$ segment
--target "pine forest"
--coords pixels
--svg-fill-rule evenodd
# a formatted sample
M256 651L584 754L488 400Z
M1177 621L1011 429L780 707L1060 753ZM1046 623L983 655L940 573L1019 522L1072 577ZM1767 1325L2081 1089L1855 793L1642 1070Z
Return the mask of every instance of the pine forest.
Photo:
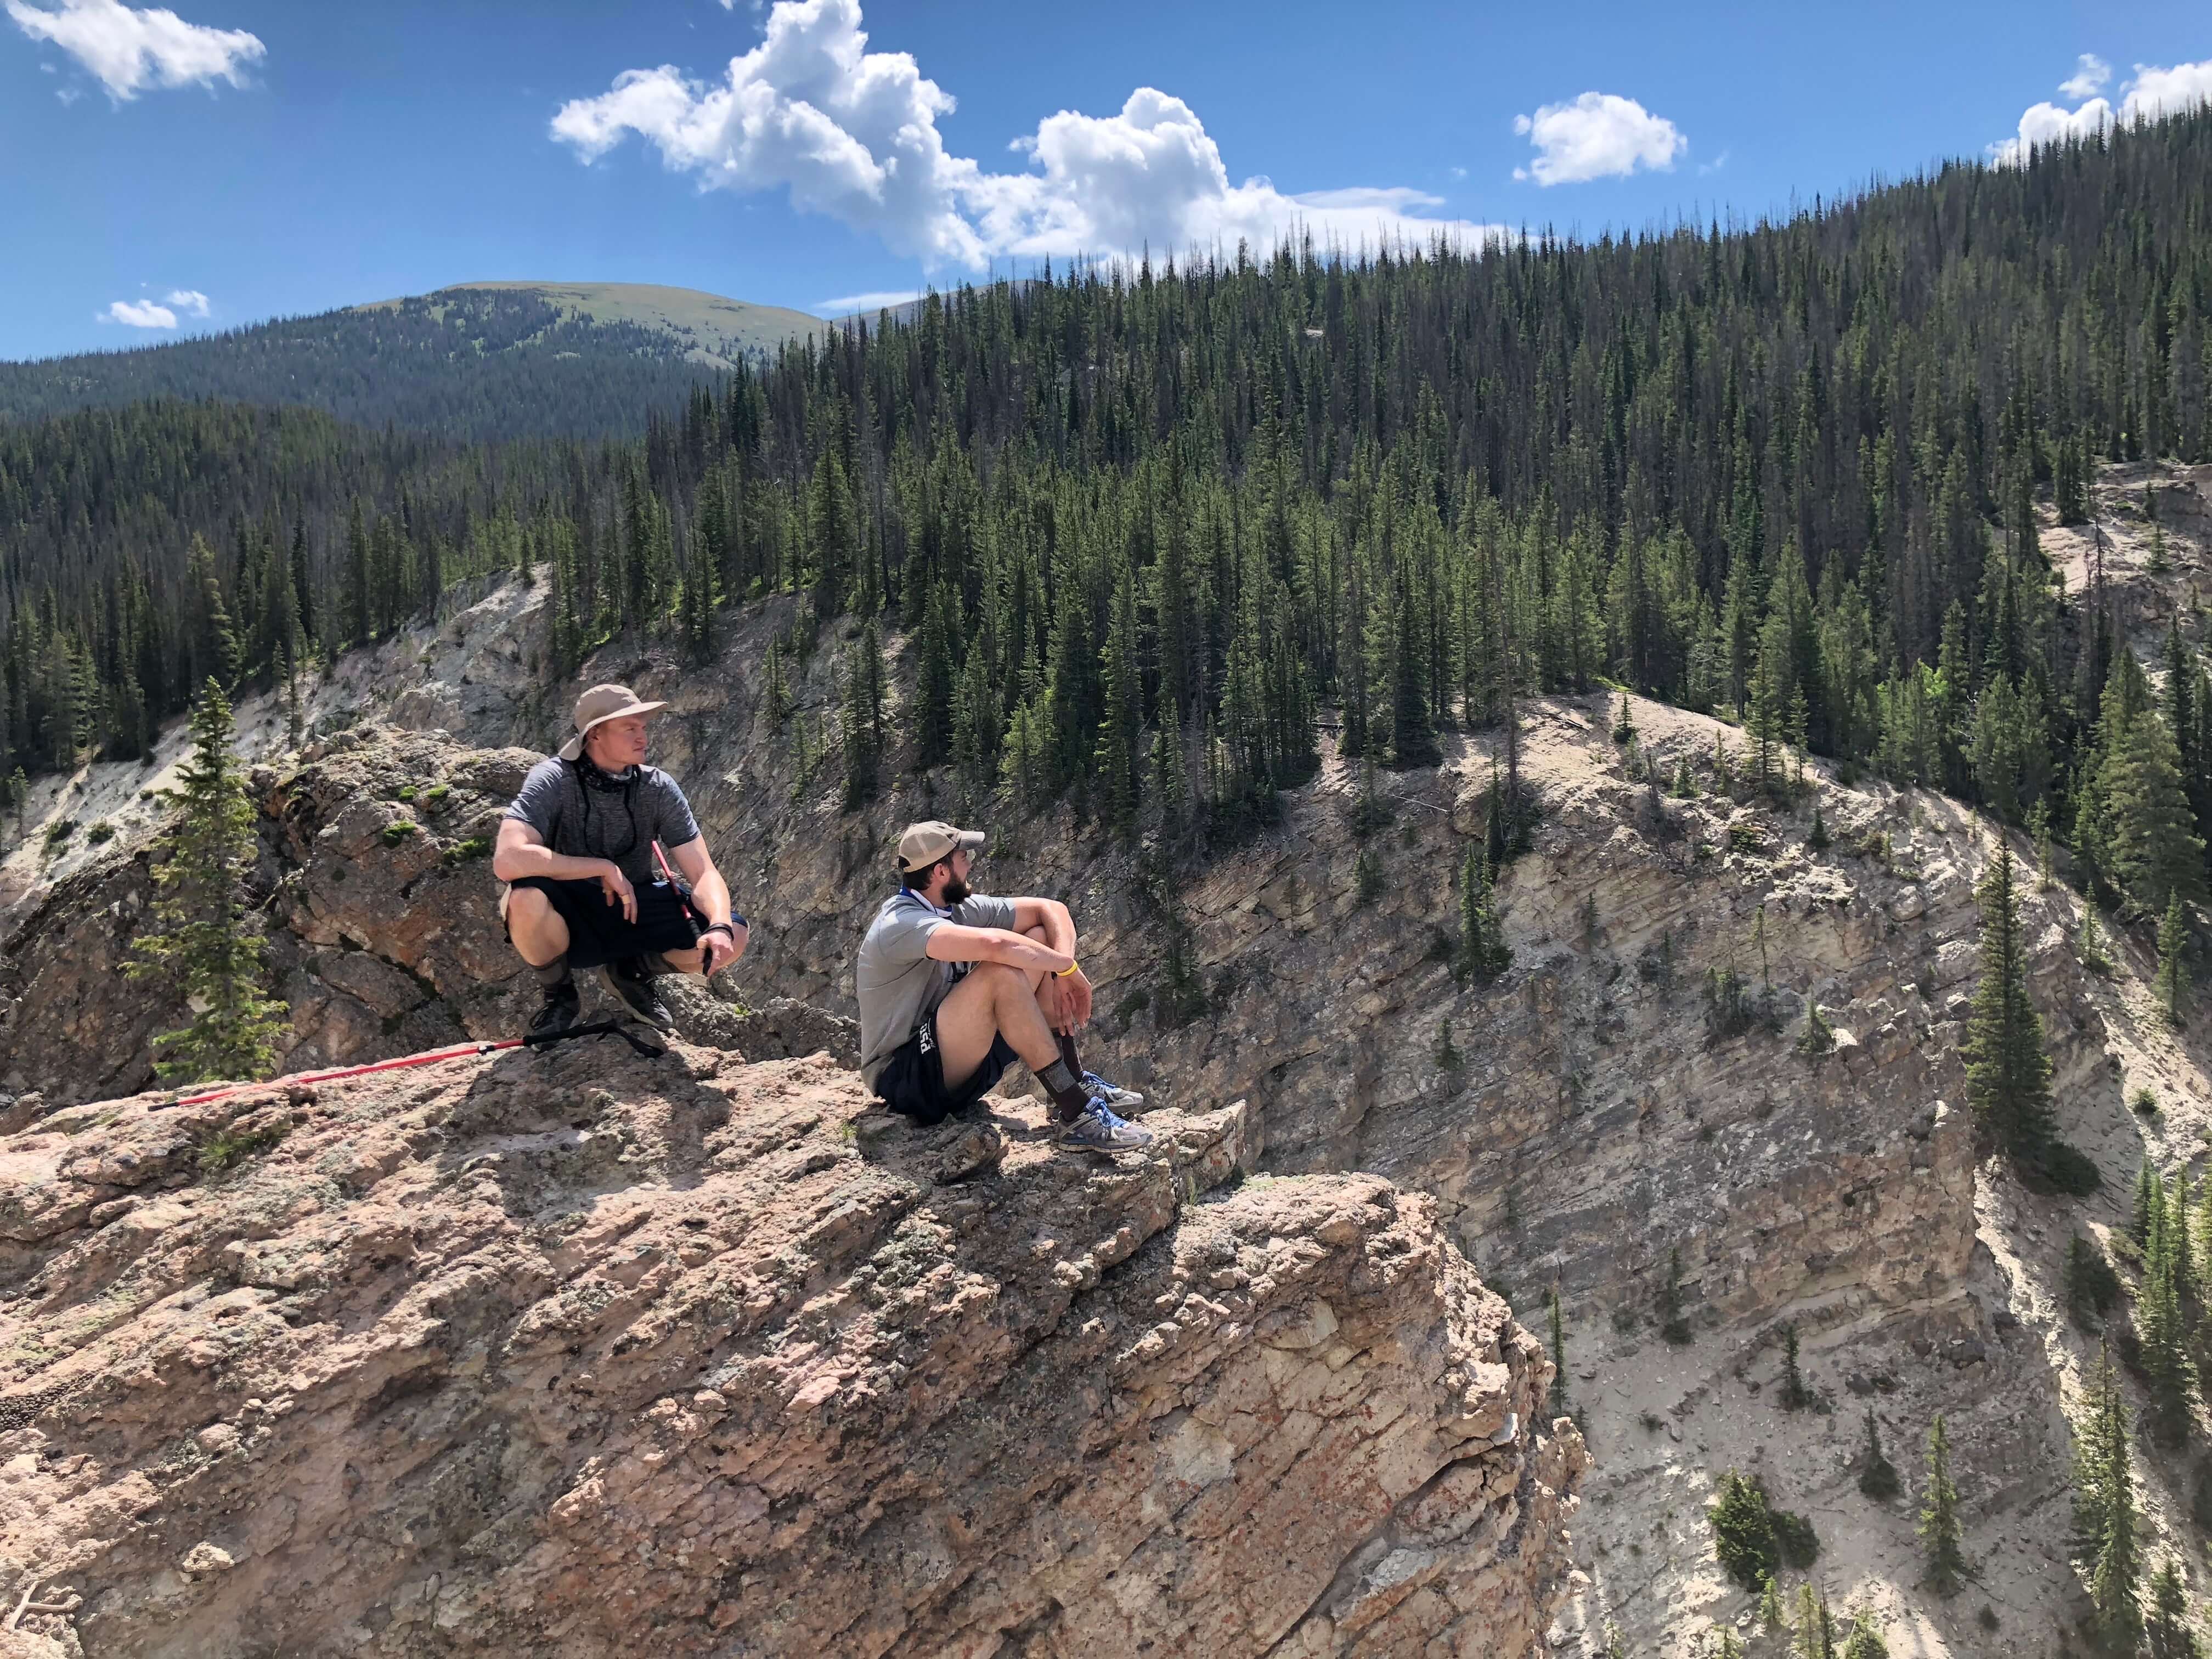
M2177 634L2156 686L2118 643L2096 578L2068 592L2039 545L2039 514L2081 523L2100 461L2212 455L2212 112L2043 150L2023 167L1964 163L1753 227L1686 224L1644 235L1342 252L1310 245L1070 271L931 299L909 324L856 326L694 385L632 438L469 440L237 403L160 400L0 424L0 773L137 753L210 676L229 690L264 684L427 613L455 582L504 569L550 572L557 670L623 629L657 630L705 653L726 606L774 592L809 598L782 650L842 649L848 795L866 797L878 767L955 765L964 788L1007 787L1129 827L1157 814L1213 834L1261 820L1316 766L1318 731L1379 768L1433 763L1441 731L1496 726L1515 696L1607 683L1742 721L1753 781L1779 789L1792 749L1964 796L2069 844L2093 880L2151 914L2202 894L2212 818L2212 676ZM880 643L904 635L910 673L887 684Z

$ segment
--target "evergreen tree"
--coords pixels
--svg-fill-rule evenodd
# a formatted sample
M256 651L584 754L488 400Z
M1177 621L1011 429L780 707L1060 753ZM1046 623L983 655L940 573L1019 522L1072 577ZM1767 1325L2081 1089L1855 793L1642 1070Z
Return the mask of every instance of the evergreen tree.
M2077 933L2077 954L2084 968L2093 973L2104 973L2112 965L2104 949L2093 901L2084 901L2081 908L2081 919Z
M135 941L130 971L137 979L158 977L183 994L194 1012L189 1025L156 1036L157 1073L167 1083L258 1078L274 1065L276 1042L285 1026L283 1003L262 994L264 943L247 912L246 882L256 853L252 809L247 799L242 768L232 751L234 715L220 685L210 677L191 718L193 750L179 774L180 815L155 875L160 895L152 910L153 930Z
M1814 1404L1814 1395L1804 1381L1800 1368L1800 1344L1796 1325L1784 1325L1784 1369L1780 1398L1784 1410L1796 1411Z
M2148 1249L2162 1198L2162 1186L2148 1150L2140 1160L2137 1180L2134 1189L2128 1235L2140 1253Z
M2151 1659L2203 1659L2203 1648L2196 1631L2189 1598L2176 1559L2169 1553L2153 1583L2151 1605L2144 1632L2146 1649Z
M1446 1019L1440 1025L1434 1050L1434 1060L1439 1071L1448 1074L1455 1073L1464 1068L1464 1060L1453 1041L1451 1020Z
M1765 1495L1757 1485L1732 1469L1724 1474L1707 1516L1714 1534L1716 1555L1723 1571L1745 1589L1761 1589L1764 1597L1773 1597L1775 1576L1780 1566L1780 1551L1774 1535L1771 1511Z
M1958 1496L1948 1471L1949 1450L1944 1415L1936 1413L1928 1439L1925 1492L1917 1530L1925 1551L1927 1583L1941 1595L1951 1595L1964 1581L1966 1568L1958 1512Z
M1510 964L1512 951L1503 938L1502 926L1495 912L1491 871L1481 843L1470 842L1463 857L1460 875L1461 939L1459 955L1462 971L1480 980L1493 979Z
M236 685L240 665L240 648L211 550L204 538L195 535L191 544L186 570L188 617L186 672L198 679L212 678L227 689Z
M2081 1420L2076 1425L2075 1459L2075 1528L2090 1565L2089 1586L2100 1639L2112 1653L2134 1653L2142 1632L2140 1529L2129 1454L2129 1415L2108 1349L2103 1352Z
M2055 884L2053 867L2053 852L2049 801L2037 800L2031 809L2027 820L2027 826L2035 845L2037 853L2037 891L2048 892Z
M1135 598L1133 579L1127 573L1116 591L1103 655L1103 686L1104 706L1092 760L1103 815L1109 823L1126 830L1134 828L1139 803L1139 744L1141 720Z
M1964 1047L1968 1097L1978 1120L2016 1163L2039 1168L2055 1143L2055 1115L2050 1091L2051 1065L2044 1047L2041 1019L2027 994L2025 957L2009 848L2002 844L1978 889L1982 916L1981 979L1974 996Z
M1770 1571L1765 1577L1760 1587L1760 1597L1756 1617L1760 1629L1770 1636L1787 1628L1787 1620L1782 1607L1776 1578Z
M1841 1650L1841 1659L1888 1659L1889 1650L1881 1635L1880 1625L1871 1609L1863 1608L1856 1613Z
M363 643L372 637L371 606L373 600L370 539L360 497L356 495L350 499L347 525L343 596L343 637L341 643Z
M848 656L843 678L843 696L841 715L842 745L845 761L844 806L851 811L875 798L884 740L884 686L880 641L875 622L868 622Z
M2149 1396L2153 1431L2163 1442L2176 1445L2187 1437L2195 1371L2188 1354L2183 1309L2177 1281L2180 1238L2186 1223L2179 1204L2169 1206L2161 1182L2152 1174L2142 1253L2142 1273L2134 1313L2142 1366Z
M2105 869L2138 908L2149 914L2161 913L2175 893L2191 902L2204 897L2204 844L2195 833L2195 816L2183 786L2179 754L2161 714L2148 705L2127 714L2111 738L2100 775L2103 799ZM2108 697L2108 726L2112 724L2112 699Z
M1156 730L1152 751L1151 800L1158 811L1162 826L1170 836L1179 832L1188 819L1189 790L1182 731L1169 720Z
M1826 1604L1824 1589L1817 1589L1810 1579L1799 1585L1795 1637L1796 1659L1834 1659L1833 1622Z
M955 659L960 647L957 599L950 585L942 581L931 585L921 627L915 638L913 649L916 665L912 719L914 767L924 772L940 764L953 752L954 703L959 673Z
M2160 1009L2168 1024L2179 1030L2185 1023L2189 975L2183 956L2187 944L2187 923L2179 891L2175 890L2169 896L2166 911L2158 933L2159 963L2154 983Z

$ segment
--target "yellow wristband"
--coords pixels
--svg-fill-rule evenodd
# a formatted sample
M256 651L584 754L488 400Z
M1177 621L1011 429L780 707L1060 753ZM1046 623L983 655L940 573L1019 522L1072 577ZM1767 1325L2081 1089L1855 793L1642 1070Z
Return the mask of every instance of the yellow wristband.
M1072 961L1069 968L1063 970L1058 970L1054 973L1054 977L1065 977L1074 974L1079 971L1080 963Z

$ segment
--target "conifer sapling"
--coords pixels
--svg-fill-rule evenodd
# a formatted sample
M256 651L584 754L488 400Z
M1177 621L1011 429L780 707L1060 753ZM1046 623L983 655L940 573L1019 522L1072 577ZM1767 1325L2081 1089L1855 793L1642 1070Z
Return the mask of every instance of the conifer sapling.
M285 1027L285 1006L261 991L265 961L264 939L247 914L245 883L254 861L253 810L246 797L243 769L230 748L234 731L231 707L220 685L210 677L191 715L192 753L180 772L178 792L181 811L155 878L158 889L150 931L135 942L129 971L133 978L161 977L180 990L194 1013L186 1027L155 1036L156 1073L171 1084L258 1078L275 1063L276 1038Z
M2160 1014L2170 1026L2179 1029L2185 1024L2188 974L2184 957L2189 934L2181 894L2177 890L2172 894L2157 938L2160 957L2154 985Z
M1941 1596L1953 1595L1964 1582L1966 1571L1958 1508L1958 1494L1948 1471L1949 1449L1945 1416L1938 1412L1931 1425L1928 1440L1925 1492L1917 1529L1925 1553L1927 1584Z

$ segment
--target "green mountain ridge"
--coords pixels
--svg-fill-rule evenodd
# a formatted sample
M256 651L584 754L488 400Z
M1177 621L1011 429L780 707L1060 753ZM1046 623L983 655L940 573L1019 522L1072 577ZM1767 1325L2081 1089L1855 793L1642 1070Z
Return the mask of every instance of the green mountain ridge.
M655 416L672 413L694 389L746 361L761 362L788 340L812 337L827 325L800 313L690 290L640 284L483 282L133 349L0 365L0 422L21 422L161 398L313 407L353 423L471 442L638 435Z

